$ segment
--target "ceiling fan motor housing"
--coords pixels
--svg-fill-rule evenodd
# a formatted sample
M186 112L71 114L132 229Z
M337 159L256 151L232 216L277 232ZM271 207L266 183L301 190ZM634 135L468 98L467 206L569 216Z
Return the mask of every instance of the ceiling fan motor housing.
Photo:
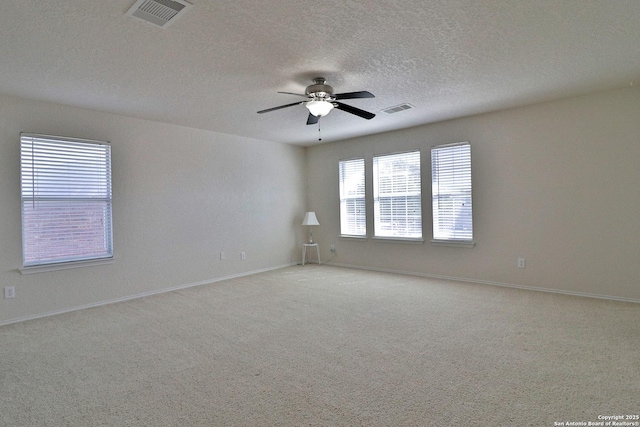
M333 88L329 85L326 84L326 80L320 77L313 80L315 84L314 84L307 87L305 92L307 96L314 98L318 98L322 99L331 100L333 93Z

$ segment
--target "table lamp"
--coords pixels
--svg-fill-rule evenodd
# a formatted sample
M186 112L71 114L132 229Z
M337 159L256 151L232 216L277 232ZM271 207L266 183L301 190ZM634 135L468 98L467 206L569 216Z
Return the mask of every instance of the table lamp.
M314 243L312 235L311 226L315 226L320 225L317 219L315 212L306 212L303 220L302 225L310 226L309 227L309 242L310 244Z

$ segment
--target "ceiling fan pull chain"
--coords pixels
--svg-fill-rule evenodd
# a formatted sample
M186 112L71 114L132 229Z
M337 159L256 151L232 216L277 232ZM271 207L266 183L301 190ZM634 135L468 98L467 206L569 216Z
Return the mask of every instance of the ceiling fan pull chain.
M319 136L318 141L321 141L322 140L321 136L320 121L319 119L318 122L318 128Z

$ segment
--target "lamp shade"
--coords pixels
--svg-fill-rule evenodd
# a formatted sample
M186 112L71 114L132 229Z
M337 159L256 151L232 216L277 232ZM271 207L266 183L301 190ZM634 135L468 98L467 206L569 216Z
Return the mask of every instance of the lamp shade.
M309 226L316 225L320 225L317 219L315 212L306 212L303 221L301 225Z
M317 117L322 117L328 114L334 107L332 103L327 101L321 100L314 100L306 102L306 105L311 114Z

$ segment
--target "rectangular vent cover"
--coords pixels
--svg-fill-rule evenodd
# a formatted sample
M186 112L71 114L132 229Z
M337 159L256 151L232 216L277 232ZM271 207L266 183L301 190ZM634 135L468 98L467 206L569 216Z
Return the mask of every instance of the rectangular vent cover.
M129 9L126 15L135 17L153 24L162 28L166 28L175 22L175 20L187 11L193 5L183 0L137 0L135 4Z
M391 114L406 110L413 108L414 108L413 105L407 103L403 103L403 104L398 105L381 110L387 114Z

